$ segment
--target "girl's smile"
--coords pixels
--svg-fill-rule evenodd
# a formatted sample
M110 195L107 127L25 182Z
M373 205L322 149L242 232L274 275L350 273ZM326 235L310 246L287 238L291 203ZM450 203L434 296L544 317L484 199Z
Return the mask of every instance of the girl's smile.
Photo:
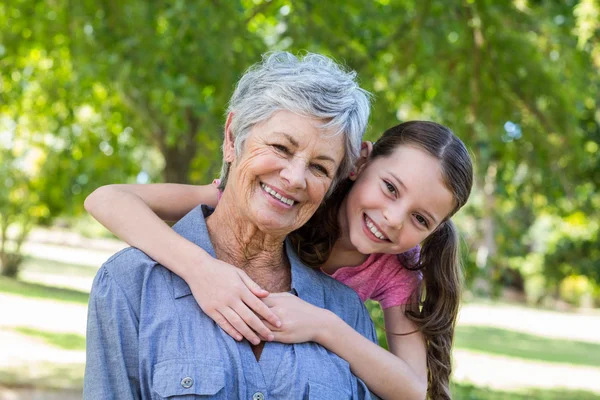
M374 221L365 214L363 219L364 223L363 227L366 235L370 238L377 243L384 242L390 242L389 240Z

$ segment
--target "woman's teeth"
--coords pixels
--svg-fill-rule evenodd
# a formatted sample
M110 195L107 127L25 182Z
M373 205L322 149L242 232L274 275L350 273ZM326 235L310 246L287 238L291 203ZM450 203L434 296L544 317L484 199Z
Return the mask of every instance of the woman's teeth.
M365 216L365 221L367 226L372 233L378 238L382 240L387 240L387 237L381 232L380 232L374 224L372 220L367 216Z
M287 205L293 206L294 204L294 200L286 198L287 197L282 196L278 193L263 183L261 183L261 187L269 194L274 198L278 200Z

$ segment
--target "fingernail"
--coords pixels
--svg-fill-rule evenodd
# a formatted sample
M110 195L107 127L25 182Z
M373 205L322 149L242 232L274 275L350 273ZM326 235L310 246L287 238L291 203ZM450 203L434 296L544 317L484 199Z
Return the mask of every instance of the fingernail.
M255 339L254 341L253 339L253 344L255 345L259 345L260 343L260 339Z
M269 334L268 337L268 341L272 341L274 340L274 336L273 334Z
M282 323L281 321L277 321L276 325L277 327L281 327Z
M242 339L242 337L240 336L236 336L236 340L239 341L243 340Z

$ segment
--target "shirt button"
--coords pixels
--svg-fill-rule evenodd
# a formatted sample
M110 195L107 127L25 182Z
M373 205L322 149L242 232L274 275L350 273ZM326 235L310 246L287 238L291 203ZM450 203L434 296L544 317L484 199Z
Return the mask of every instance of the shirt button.
M253 393L252 400L264 400L264 394L260 392Z
M192 378L190 377L186 377L182 379L181 383L182 387L186 388L186 389L190 388L193 384L194 382Z

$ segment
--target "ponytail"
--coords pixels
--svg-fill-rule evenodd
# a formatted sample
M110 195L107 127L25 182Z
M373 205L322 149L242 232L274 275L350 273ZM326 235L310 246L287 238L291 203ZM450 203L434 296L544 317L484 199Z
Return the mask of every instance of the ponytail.
M452 345L460 299L462 283L462 269L458 254L459 242L458 232L450 219L440 225L422 244L419 263L423 273L423 283L420 290L419 303L419 310L407 310L406 314L409 319L415 323L424 336L426 343L428 374L428 397L432 399L451 399L449 383L452 369L451 355Z

